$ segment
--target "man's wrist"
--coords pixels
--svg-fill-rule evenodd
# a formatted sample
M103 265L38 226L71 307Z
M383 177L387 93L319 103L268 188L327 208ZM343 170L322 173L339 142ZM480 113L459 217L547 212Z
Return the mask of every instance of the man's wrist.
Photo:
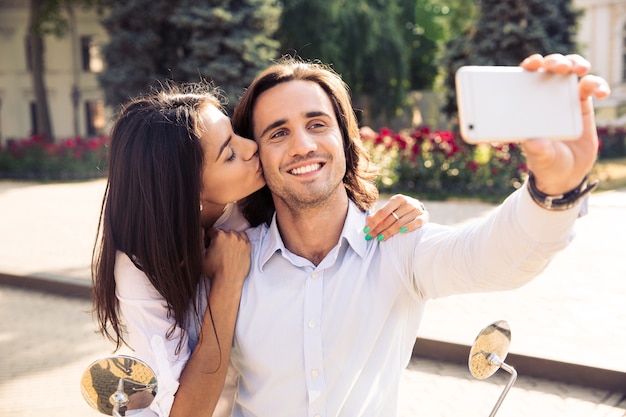
M541 207L550 210L557 211L570 209L578 204L581 199L582 199L597 187L599 181L597 180L590 183L588 181L588 176L586 176L580 184L575 188L563 194L557 195L548 195L537 189L533 173L531 171L528 177L528 189L533 201Z

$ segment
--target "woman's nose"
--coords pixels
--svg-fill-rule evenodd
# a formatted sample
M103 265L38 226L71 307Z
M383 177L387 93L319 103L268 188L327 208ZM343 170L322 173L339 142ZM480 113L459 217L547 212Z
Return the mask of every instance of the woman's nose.
M256 142L256 141L244 138L241 138L242 157L244 160L248 160L255 156L257 154L258 150L258 146Z

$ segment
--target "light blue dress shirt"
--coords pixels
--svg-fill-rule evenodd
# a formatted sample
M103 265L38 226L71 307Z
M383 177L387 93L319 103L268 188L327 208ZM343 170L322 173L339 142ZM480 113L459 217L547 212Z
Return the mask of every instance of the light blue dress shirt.
M231 364L240 375L233 416L390 417L396 414L400 376L410 359L425 304L428 299L460 293L511 289L523 285L544 269L552 257L569 243L578 211L550 212L539 207L531 200L526 189L521 188L487 218L459 229L429 224L414 232L398 235L386 242L366 241L362 230L366 216L351 202L339 242L318 266L286 249L280 236L275 217L270 227L263 225L247 231L253 247L251 271L244 286L236 328Z

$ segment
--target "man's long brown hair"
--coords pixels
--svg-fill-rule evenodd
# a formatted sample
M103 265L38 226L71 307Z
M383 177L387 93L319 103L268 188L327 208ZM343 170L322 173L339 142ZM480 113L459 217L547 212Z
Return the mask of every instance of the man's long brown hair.
M204 163L204 154L200 139L202 129L201 114L205 106L221 106L217 89L206 83L180 84L169 83L150 94L131 100L121 111L112 130L109 157L108 179L102 204L97 237L93 253L92 272L92 297L96 316L102 333L116 343L116 350L124 343L124 328L120 315L114 273L116 251L124 252L146 275L156 290L164 297L168 313L182 329L187 329L190 307L197 313L196 296L199 280L202 274L202 231L200 217L201 176ZM172 336L173 327L166 336Z
M339 75L330 68L320 63L306 62L294 57L283 57L279 62L271 66L258 75L242 96L234 111L232 122L235 132L245 137L254 138L253 111L258 97L264 92L281 83L298 80L314 82L323 89L331 101L343 139L346 162L346 172L343 179L349 198L363 211L370 209L378 198L378 191L374 183L378 170L372 163L366 150L361 142L357 119L352 107L348 88ZM269 188L265 187L240 202L243 213L251 224L269 223L275 209Z

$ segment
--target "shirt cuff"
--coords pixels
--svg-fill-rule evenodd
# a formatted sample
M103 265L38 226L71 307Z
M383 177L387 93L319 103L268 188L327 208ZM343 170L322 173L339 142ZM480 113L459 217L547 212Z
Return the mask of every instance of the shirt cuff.
M185 363L178 363L172 364L168 359L163 338L162 336L154 335L151 340L151 345L154 351L154 355L157 369L154 370L157 376L157 382L158 386L156 395L150 406L151 410L157 413L157 415L165 417L169 415L173 404L174 398L179 386L178 379L174 377L173 370L179 376ZM182 367L179 369L173 369L173 367Z
M582 202L578 204L570 209L558 211L552 211L541 207L533 201L527 188L528 184L526 183L508 198L515 200L516 209L514 218L516 218L520 226L533 240L544 243L569 241L572 237L573 226L576 220L582 213L581 208L586 206L586 202Z

